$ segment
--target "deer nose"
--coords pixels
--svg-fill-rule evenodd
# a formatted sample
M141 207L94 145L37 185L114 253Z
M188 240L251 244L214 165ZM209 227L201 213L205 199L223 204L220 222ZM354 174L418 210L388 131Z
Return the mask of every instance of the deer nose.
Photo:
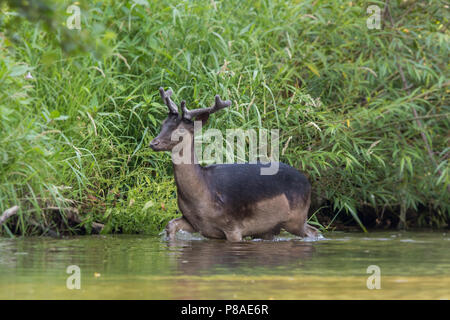
M150 144L150 146L152 149L160 144L160 140L158 139L153 139Z

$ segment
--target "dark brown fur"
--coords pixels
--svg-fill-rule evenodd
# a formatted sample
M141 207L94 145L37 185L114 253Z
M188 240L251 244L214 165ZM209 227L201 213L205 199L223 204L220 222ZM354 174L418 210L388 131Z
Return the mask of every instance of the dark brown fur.
M261 175L260 170L263 166L270 166L261 164L221 164L202 167L197 163L194 150L194 127L193 122L185 119L171 112L164 122L160 134L149 144L154 151L171 151L179 141L171 141L171 135L174 130L180 130L184 132L183 138L191 142L191 158L188 164L174 164L174 174L178 192L178 204L183 216L169 222L166 228L169 238L173 238L178 230L183 230L189 232L200 232L204 237L226 239L230 241L238 241L247 236L269 239L284 229L289 232L299 236L316 236L316 229L310 226L306 222L310 201L311 188L307 178L297 170L288 165L279 162L279 171L273 175ZM206 121L207 116L201 115L196 118Z

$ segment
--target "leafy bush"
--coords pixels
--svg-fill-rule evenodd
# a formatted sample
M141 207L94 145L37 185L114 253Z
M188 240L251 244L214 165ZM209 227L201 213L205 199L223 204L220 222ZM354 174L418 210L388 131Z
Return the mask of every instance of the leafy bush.
M105 232L159 232L166 221L177 215L175 189L172 182L170 158L167 154L153 153L147 148L166 112L157 92L158 86L173 87L176 101L186 99L189 107L208 106L216 93L234 101L230 110L213 116L207 126L218 128L280 128L282 160L304 171L313 183L315 206L326 220L334 220L337 213L346 213L361 225L384 224L384 212L398 213L413 226L446 226L449 220L448 107L448 21L445 1L392 1L388 12L383 1L372 1L382 9L382 28L369 30L366 25L368 3L348 1L221 1L145 1L81 3L82 13L81 30L68 30L64 25L68 3L42 1L52 21L39 19L42 15L24 14L31 22L15 17L11 12L30 12L10 3L3 4L0 28L4 30L1 42L0 99L1 120L0 147L0 210L20 203L19 218L10 222L5 232L28 234L50 229L74 231L64 218L53 219L47 215L47 207L78 206L87 229L94 220L106 223ZM34 79L24 79L29 70Z

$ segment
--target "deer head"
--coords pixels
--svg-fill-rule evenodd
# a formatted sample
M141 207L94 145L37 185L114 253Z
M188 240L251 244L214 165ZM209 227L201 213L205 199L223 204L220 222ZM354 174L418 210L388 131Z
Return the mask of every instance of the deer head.
M193 110L188 110L186 107L186 103L183 99L181 103L181 117L179 113L177 105L171 100L172 90L165 91L162 87L159 89L162 99L168 108L169 113L167 117L163 122L160 132L157 137L151 141L150 146L154 151L171 151L178 143L178 139L173 139L174 133L177 133L177 137L182 136L189 135L193 137L194 129L194 121L197 120L204 122L206 122L209 117L209 115L231 105L231 101L228 100L224 101L221 100L219 95L215 95L215 103L212 107L206 108L201 108Z

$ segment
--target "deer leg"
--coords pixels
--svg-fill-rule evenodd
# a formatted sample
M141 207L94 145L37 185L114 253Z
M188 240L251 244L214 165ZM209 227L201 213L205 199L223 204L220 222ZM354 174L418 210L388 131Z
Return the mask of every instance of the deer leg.
M279 234L281 230L281 224L275 226L272 230L268 232L255 235L252 236L252 239L258 239L269 240L273 240L275 236Z
M231 242L237 242L242 241L242 235L240 231L238 230L234 230L232 231L224 232L227 240Z
M290 221L292 222L285 223L284 226L283 226L286 231L290 233L298 236L303 237L305 236L305 232L303 224L297 221Z
M179 217L170 221L167 225L165 229L168 237L170 238L168 239L173 239L175 236L176 232L180 231L181 230L192 233L195 232L195 231L191 224L183 217Z
M306 236L311 237L317 237L320 233L317 228L314 227L306 223L305 224L305 232Z
M274 236L275 235L271 232L269 232L267 233L255 235L252 236L252 239L256 239L269 240L273 240Z
M310 225L303 220L299 221L300 220L291 220L293 221L289 221L283 225L283 228L290 233L301 237L317 237L319 233L319 231L314 227Z
M306 215L304 214L298 214L298 215L289 220L285 222L282 226L286 231L290 233L301 237L305 237L306 233L305 231Z

